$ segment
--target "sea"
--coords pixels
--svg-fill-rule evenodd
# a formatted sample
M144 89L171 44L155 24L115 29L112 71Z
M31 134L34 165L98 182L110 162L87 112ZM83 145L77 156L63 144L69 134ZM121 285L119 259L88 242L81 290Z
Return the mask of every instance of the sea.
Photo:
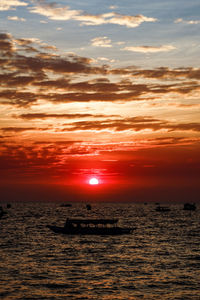
M72 203L72 207L63 207L59 202L18 202L12 203L9 209L5 203L1 203L6 213L0 220L0 299L57 299L79 299L84 300L89 299L98 300L157 299L200 300L200 207L195 211L183 211L183 204L167 204L171 211L165 212L156 212L156 203L91 203L91 210L87 210L86 203ZM118 218L120 227L134 227L133 233L119 236L89 236L56 234L46 226L53 225L63 226L67 217L82 218Z

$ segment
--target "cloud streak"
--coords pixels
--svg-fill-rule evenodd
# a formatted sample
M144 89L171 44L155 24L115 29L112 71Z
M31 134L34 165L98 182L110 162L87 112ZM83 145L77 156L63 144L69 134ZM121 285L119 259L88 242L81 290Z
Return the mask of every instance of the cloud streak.
M167 52L173 50L174 50L177 48L171 45L162 45L160 46L135 46L125 47L121 49L124 50L133 52L148 53Z
M53 119L51 118L60 119L68 119L85 118L104 118L107 116L103 114L97 114L95 115L86 113L85 115L84 113L78 114L59 114L37 113L28 113L26 114L22 114L18 116L13 116L15 117L24 119L28 120L41 119ZM106 117L116 117L116 115L109 115Z
M100 130L123 131L127 131L125 130L134 131L148 130L157 131L164 130L168 132L179 131L193 131L200 132L200 123L173 123L168 121L156 119L152 117L147 116L141 117L136 117L120 119L99 121L82 121L74 122L68 125L63 131L90 130Z
M52 20L60 20L64 21L73 20L79 21L82 26L96 26L106 24L113 24L123 26L130 28L134 28L140 26L144 22L156 22L157 20L156 18L144 16L145 15L139 15L133 16L123 15L113 12L95 15L88 14L80 10L71 10L69 6L62 7L58 7L55 3L48 3L48 4L44 1L39 1L39 4L29 9L31 13L36 13L47 17Z
M181 18L179 18L175 20L174 23L177 23L175 24L180 23L191 25L196 25L200 24L200 20L185 20Z

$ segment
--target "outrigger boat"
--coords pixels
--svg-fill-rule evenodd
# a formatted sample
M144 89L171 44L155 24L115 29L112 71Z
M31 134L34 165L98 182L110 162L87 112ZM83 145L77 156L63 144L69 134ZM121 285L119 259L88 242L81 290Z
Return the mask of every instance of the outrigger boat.
M61 233L71 235L116 235L129 234L136 228L122 228L117 226L118 219L67 219L65 224L64 227L62 227L51 225L47 225L47 227L56 233Z

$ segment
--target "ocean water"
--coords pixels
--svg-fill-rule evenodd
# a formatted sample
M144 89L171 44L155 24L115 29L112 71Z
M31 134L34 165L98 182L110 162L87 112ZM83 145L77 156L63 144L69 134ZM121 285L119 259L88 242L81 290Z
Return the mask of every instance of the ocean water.
M198 206L196 211L183 211L183 204L170 205L171 211L159 213L155 211L155 204L114 204L108 203L92 204L92 211L87 211L85 203L77 203L69 207L60 207L60 203L13 203L0 221L0 299L102 299L116 300L121 299L180 299L184 300L191 299L200 299L200 210ZM127 226L136 227L132 234L119 236L71 236L54 233L47 228L47 224L63 225L67 217L117 217L121 226Z

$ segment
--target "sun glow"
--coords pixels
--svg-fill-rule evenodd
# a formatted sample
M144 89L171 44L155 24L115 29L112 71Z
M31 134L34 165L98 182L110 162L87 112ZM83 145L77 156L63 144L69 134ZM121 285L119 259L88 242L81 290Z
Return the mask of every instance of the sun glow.
M99 184L99 180L97 178L93 177L94 178L90 178L89 183L91 185L98 185Z

